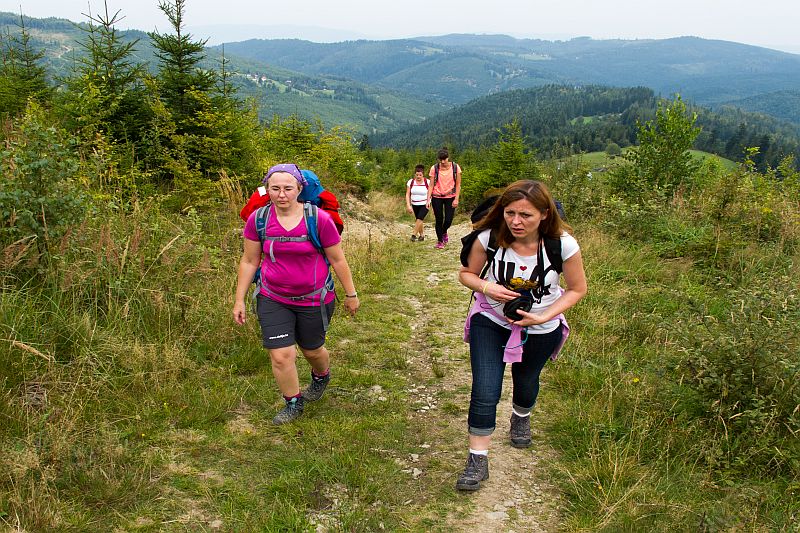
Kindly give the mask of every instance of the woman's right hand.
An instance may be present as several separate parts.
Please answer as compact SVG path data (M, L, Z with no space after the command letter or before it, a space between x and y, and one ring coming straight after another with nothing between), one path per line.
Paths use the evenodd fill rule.
M233 318L236 323L240 325L244 324L246 320L246 306L243 301L235 302L233 309Z
M412 209L411 205L407 205L406 210L409 213L413 213L413 209Z
M507 302L519 296L519 293L511 290L500 284L491 282L486 285L484 290L482 290L483 294L499 302Z

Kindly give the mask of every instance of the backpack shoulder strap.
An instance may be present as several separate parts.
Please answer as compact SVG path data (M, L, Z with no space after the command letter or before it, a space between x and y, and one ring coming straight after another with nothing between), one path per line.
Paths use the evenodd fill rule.
M304 202L303 214L308 234L308 238L318 251L324 256L324 249L319 235L318 220L318 215L319 207L309 202Z
M258 236L262 244L264 243L266 236L266 230L270 215L270 203L267 203L266 205L259 208L256 212L255 223Z
M563 271L563 263L561 245L561 238L552 238L546 237L544 240L545 251L552 267L557 273L561 274Z
M481 272L480 277L484 278L494 260L498 249L496 232L493 228L490 233L486 251L487 256L487 260Z

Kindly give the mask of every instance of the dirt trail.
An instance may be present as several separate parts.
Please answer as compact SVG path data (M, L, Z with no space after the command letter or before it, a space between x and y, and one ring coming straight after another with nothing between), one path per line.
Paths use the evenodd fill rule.
M408 406L416 420L431 437L429 442L442 461L424 474L454 487L456 477L463 467L467 452L466 413L469 403L470 372L467 346L461 339L469 294L457 281L458 257L461 237L469 231L468 222L450 228L450 244L443 250L434 250L435 234L428 223L425 242L407 244L418 248L421 260L408 265L407 282L420 285L418 296L407 303L416 312L412 324L412 345L409 350L409 373L415 382L409 392L425 401ZM533 415L533 446L528 449L517 449L510 446L508 435L511 410L510 366L506 371L502 400L498 408L497 427L490 452L490 478L477 493L456 493L457 507L437 528L446 531L494 532L548 532L558 530L559 493L549 481L540 466L550 463L557 455L545 443L535 421L545 414L537 407ZM400 235L410 234L408 224L386 224L378 233ZM458 415L441 408L444 403L458 407Z

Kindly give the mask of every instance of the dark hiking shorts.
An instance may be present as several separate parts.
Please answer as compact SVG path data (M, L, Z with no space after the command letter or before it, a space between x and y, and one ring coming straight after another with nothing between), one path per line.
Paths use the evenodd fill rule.
M302 348L312 350L320 347L325 343L326 334L323 325L320 306L299 306L280 303L259 294L257 298L257 313L262 332L263 346L268 349L291 346L296 343ZM330 303L325 305L325 309L329 322L335 310L335 299Z
M425 205L412 205L412 209L414 213L416 220L424 220L428 214L429 210Z

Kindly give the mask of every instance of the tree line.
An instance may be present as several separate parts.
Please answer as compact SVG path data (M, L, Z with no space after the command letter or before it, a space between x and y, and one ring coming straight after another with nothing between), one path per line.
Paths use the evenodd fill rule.
M638 143L638 126L654 118L658 104L663 101L648 87L616 88L601 86L571 86L549 85L538 88L510 91L480 98L414 125L392 132L371 137L368 142L374 146L414 149L434 145L443 138L462 149L490 146L499 140L499 128L514 120L518 121L528 149L545 158L605 150L612 143L624 148ZM789 155L800 161L800 135L794 126L763 115L747 113L733 107L723 107L716 111L697 106L689 106L697 115L697 125L702 129L692 147L736 161L743 161L748 148L759 148L753 159L758 169L764 171L769 167L776 168Z

